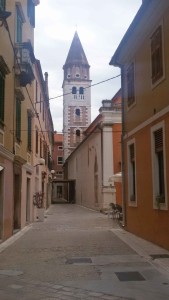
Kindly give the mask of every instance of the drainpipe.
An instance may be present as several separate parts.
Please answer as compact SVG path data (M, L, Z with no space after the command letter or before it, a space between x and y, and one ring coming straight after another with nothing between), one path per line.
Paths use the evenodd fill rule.
M123 222L122 226L125 227L127 225L126 214L126 198L125 181L125 173L124 154L125 156L124 149L124 143L125 129L125 125L124 108L124 75L123 66L121 65L118 66L121 68L121 84L122 102L122 127L121 144L121 149L122 167L122 171L121 169L122 175L122 197L123 215Z

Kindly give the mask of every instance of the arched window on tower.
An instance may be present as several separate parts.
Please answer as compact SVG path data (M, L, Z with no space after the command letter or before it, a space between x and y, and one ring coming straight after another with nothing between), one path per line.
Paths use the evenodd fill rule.
M80 99L84 99L84 88L82 87L79 88L79 93Z
M72 94L76 94L77 93L77 89L74 85L72 88Z
M80 109L78 107L75 111L76 116L79 117L80 117Z
M81 133L79 129L77 129L76 132L76 143L80 143L80 137Z
M74 99L77 99L77 89L74 85L72 88L72 94L74 95Z

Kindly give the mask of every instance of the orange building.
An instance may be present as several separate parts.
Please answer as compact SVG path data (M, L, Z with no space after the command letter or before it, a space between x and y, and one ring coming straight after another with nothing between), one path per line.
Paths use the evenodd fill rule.
M122 170L124 183L123 186L123 198L126 225L126 229L139 236L163 247L169 250L169 228L168 224L169 216L168 203L169 181L169 103L168 98L169 76L169 37L168 33L169 23L169 1L148 1L144 0L139 10L117 49L112 58L110 64L121 68L122 78L122 100L123 146L123 163Z

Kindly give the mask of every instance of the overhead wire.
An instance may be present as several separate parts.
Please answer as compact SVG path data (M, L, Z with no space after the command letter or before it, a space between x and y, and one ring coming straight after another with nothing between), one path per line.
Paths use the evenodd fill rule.
M117 78L121 76L121 74L119 74L115 76L102 81L96 83L83 88L83 90L87 89L94 86L99 85L106 82ZM69 93L64 93L64 94L53 97L50 97L49 100L57 99L58 98L68 95L72 94L72 92L67 92Z

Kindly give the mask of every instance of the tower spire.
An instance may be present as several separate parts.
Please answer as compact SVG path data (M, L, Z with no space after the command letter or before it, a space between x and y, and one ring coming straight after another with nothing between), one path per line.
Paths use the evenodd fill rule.
M91 85L90 74L89 70L90 66L87 59L78 35L76 30L67 56L65 63L63 67L64 71L63 90L63 124L64 140L63 144L64 150L64 161L83 139L83 133L89 125L91 121L91 92L89 86Z
M76 30L75 33L69 50L64 67L64 68L69 64L73 64L78 63L89 66L86 56L84 51L80 40L78 34Z

